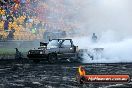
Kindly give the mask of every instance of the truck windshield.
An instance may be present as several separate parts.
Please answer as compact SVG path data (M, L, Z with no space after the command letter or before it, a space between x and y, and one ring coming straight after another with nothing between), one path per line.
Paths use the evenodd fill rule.
M58 40L53 40L49 42L47 46L47 48L58 48L59 47L59 43Z

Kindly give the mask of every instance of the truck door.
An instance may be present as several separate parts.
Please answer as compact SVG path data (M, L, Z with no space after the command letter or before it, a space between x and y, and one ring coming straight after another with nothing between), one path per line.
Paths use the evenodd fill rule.
M73 46L72 48L72 44L70 40L65 40L63 41L62 41L60 49L61 54L62 53L73 53L74 51Z
M50 53L54 52L58 53L59 51L59 45L58 40L53 40L49 42L47 46L47 51Z

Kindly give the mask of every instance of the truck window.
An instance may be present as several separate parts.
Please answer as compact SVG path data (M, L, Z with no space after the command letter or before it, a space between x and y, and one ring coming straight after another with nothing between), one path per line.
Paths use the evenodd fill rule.
M71 47L71 43L70 40L66 40L62 43L62 47Z
M47 48L58 48L59 47L59 43L58 40L53 40L49 42L47 46Z

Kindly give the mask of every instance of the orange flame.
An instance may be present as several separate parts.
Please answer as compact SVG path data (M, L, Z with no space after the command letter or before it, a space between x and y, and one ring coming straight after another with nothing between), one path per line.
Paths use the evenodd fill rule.
M85 67L79 66L78 71L80 76L85 76L86 74L86 72L84 68Z

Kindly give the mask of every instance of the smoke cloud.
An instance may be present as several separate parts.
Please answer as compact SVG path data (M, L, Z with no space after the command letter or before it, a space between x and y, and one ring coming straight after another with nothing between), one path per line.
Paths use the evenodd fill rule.
M96 59L92 60L86 55L84 57L84 62L97 62L105 63L128 62L132 62L132 57L131 53L132 47L132 24L131 26L132 20L132 11L131 0L82 0L84 1L78 0L72 0L68 1L71 2L77 10L78 12L79 13L74 16L77 18L78 22L78 30L75 31L79 31L77 37L73 38L75 44L76 44L82 49L97 48L104 48L103 55L103 57L101 58ZM92 33L96 33L98 37L98 42L96 43L92 43L91 40ZM83 34L82 38L80 35L82 35Z

